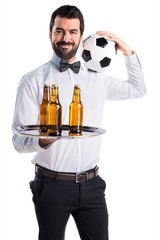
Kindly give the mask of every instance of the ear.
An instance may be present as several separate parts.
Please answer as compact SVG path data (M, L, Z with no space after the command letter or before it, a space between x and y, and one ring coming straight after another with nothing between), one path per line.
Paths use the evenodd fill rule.
M49 38L51 41L52 37L52 32L50 30L49 34Z

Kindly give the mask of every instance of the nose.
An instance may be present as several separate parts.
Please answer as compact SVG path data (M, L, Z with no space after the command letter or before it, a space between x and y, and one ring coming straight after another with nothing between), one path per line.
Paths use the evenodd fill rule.
M69 42L69 33L65 32L63 36L63 41L68 42Z

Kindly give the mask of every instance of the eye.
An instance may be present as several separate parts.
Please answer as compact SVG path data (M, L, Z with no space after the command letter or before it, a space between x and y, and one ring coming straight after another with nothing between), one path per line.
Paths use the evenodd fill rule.
M56 29L54 32L56 35L63 34L63 33L62 29Z
M70 34L77 34L79 32L76 30L72 30L71 29Z

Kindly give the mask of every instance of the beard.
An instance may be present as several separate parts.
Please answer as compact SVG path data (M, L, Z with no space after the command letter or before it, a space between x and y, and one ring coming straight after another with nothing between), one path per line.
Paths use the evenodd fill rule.
M76 46L74 43L61 41L62 42L57 42L57 44L54 44L53 42L52 47L56 55L62 59L66 60L70 59L75 56L79 47L79 43L80 44L79 42ZM61 46L64 44L69 46L73 46L71 50L70 51L66 50L64 50Z

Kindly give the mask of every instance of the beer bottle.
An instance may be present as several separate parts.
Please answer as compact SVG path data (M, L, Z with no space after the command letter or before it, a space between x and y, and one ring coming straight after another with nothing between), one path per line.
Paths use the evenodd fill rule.
M48 125L48 110L50 99L50 85L48 84L44 84L43 89L43 99L40 105L40 125L41 133L44 132L46 132L46 125Z
M49 135L54 136L61 135L62 127L62 107L59 100L59 89L57 84L55 84L51 86L51 94L49 106L48 117L48 122L49 126L48 133Z
M70 105L69 114L69 126L70 132L68 133L73 134L71 133L81 134L82 130L83 118L83 105L81 101L81 91L79 85L75 85L74 88L72 101Z

